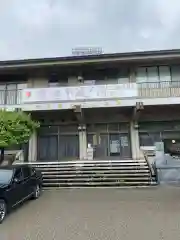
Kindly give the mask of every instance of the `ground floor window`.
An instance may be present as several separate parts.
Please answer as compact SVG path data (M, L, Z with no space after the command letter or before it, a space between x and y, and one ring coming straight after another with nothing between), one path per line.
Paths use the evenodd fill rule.
M139 136L140 146L155 146L155 143L158 142L164 142L164 144L165 152L168 153L175 152L176 147L178 150L180 146L180 131L179 126L180 126L178 122L174 122L170 121L169 122L147 123L143 123L138 126L140 126L139 131Z
M40 129L38 136L37 153L37 157L38 161L53 161L66 160L70 159L79 158L79 142L78 129L75 125L74 129L72 126L55 126L57 127L52 127L48 129Z

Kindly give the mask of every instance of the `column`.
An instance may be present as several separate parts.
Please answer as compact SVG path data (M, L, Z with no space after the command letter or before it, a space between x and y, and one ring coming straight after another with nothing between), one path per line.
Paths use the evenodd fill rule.
M83 123L83 125L81 125L78 127L79 133L79 156L80 160L82 160L86 159L87 143L86 131L86 127Z
M132 158L135 159L139 159L140 157L140 150L139 135L138 126L136 122L132 121L131 121L130 125L130 129L131 143Z
M38 133L34 132L31 137L29 141L29 148L28 161L31 162L35 162L37 159L37 134Z

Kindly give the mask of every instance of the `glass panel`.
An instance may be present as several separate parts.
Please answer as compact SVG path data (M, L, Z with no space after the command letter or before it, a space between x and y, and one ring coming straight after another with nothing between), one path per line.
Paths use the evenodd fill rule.
M17 89L19 89L19 90L27 88L27 83L20 83L22 84L17 84Z
M142 68L138 68L136 74L136 79L137 83L142 83L147 82L147 77L146 68L144 67L140 67Z
M144 122L139 123L139 131L150 132L148 131L155 132L156 132L168 130L176 130L176 132L179 128L180 130L180 123L179 121L171 122L173 121L169 121L165 122L146 122L142 123Z
M157 67L148 67L147 70L148 82L153 82L151 83L155 82L153 83L159 82L158 69Z
M38 152L37 150L38 154L38 160L43 161L49 160L48 159L48 146L49 148L48 143L48 137L39 137L38 140Z
M128 83L129 81L129 69L123 69L121 70L120 71L118 81L119 84Z
M3 90L7 89L6 88L6 85L0 85L0 91Z
M41 135L54 134L58 134L58 126L43 126L38 129L38 133Z
M11 180L13 175L13 171L11 170L4 169L0 169L0 184L9 184Z
M95 125L94 125L96 133L97 132L107 132L108 131L107 128L107 124L97 124Z
M171 72L172 82L172 86L176 87L180 87L180 66L176 65L175 65L171 67Z
M159 68L159 72L160 82L163 82L162 85L163 87L164 85L167 86L167 83L164 82L172 82L171 81L170 67L168 66L160 66Z
M60 159L69 158L69 159L74 158L79 158L79 139L78 135L66 135L62 136L62 134L59 138L59 157Z
M155 142L159 142L161 141L160 134L160 133L141 133L139 134L140 146L154 146L155 144Z
M17 84L7 84L7 88L6 86L7 90L16 90L17 88Z
M48 155L49 161L57 161L58 159L58 137L56 136L50 136L48 140L49 140L48 143L49 141L48 151Z
M87 134L87 145L89 143L93 146L94 145L93 138L94 135L92 134Z
M119 130L119 124L117 123L110 123L112 124L108 124L108 132L113 132L111 131L115 132L118 132Z
M100 140L98 145L95 148L95 158L102 158L106 157L104 158L108 157L109 153L109 147L108 134L101 134L99 138L99 140Z
M78 131L78 126L75 124L71 125L63 125L59 126L60 131L59 129L60 133L60 134L67 133L77 133Z
M120 137L121 153L121 158L131 158L131 149L130 142L130 138L128 134L124 134L122 135L121 133Z
M110 134L110 139L109 144L110 144L109 148L110 156L120 156L120 138L119 134Z
M178 131L163 131L161 134L162 139L169 139L173 140L180 139L180 132Z

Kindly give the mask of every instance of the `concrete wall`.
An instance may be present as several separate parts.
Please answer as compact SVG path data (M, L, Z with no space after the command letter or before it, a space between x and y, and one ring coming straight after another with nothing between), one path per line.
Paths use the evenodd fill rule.
M163 155L165 156L158 159L158 158L155 159L156 163L158 178L158 180L160 184L171 185L180 185L180 158L172 158L172 157L168 155Z

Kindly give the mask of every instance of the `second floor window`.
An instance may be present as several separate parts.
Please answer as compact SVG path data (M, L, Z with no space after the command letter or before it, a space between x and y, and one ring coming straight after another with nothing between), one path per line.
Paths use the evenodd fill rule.
M178 65L173 65L171 66L159 66L145 67L141 67L137 69L136 74L136 81L139 83L149 83L153 84L162 83L160 84L166 86L169 85L171 82L171 85L175 85L174 86L178 84L178 82L180 83L180 66ZM180 84L178 85L180 86Z

